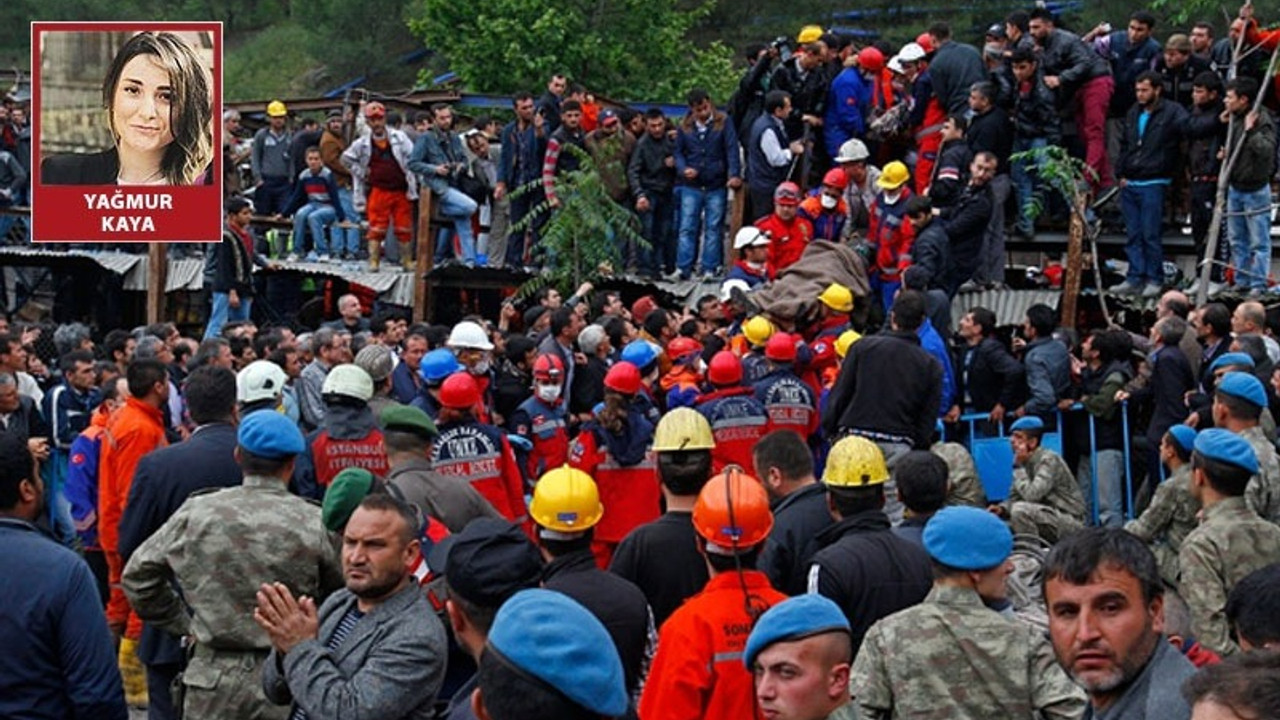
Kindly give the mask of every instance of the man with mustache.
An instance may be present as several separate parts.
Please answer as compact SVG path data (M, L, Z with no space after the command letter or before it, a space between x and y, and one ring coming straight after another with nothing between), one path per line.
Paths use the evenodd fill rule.
M1140 539L1117 528L1090 528L1067 535L1051 550L1044 567L1044 595L1049 617L1050 636L1060 665L1090 695L1085 719L1164 720L1190 720L1190 708L1178 689L1196 668L1164 638L1164 588L1154 555Z

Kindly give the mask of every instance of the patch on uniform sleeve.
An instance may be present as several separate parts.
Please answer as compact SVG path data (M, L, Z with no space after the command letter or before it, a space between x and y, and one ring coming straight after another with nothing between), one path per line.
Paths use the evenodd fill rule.
M78 452L70 456L70 463L74 465L83 465L86 461L86 457L84 453Z

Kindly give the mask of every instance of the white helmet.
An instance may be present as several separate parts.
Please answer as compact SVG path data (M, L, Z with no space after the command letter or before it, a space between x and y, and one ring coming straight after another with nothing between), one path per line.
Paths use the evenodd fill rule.
M352 363L348 363L334 366L326 376L322 388L322 396L331 394L340 395L366 402L372 398L374 393L373 381L365 370Z
M745 280L735 278L726 280L721 286L720 291L720 298L721 302L728 302L732 299L734 289L740 290L744 293L749 293L751 289L749 285Z
M847 141L840 146L838 155L833 162L839 163L864 161L869 158L869 153L865 144L859 139L854 138Z
M771 241L768 235L755 226L748 225L740 228L735 236L734 243L734 250L740 250L749 247L768 245Z
M237 376L237 402L243 404L279 398L288 379L283 369L275 363L267 360L257 360L244 367Z
M927 53L922 46L915 42L911 42L904 45L900 50L897 56L900 62L917 62L925 58Z
M488 351L495 349L486 332L479 324L469 321L463 321L454 326L447 341L447 346L454 349L463 348L476 349Z

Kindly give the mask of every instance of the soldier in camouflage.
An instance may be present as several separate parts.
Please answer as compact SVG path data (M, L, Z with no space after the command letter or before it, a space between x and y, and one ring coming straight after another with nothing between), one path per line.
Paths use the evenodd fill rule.
M1184 539L1197 527L1200 504L1192 495L1190 486L1191 470L1190 460L1196 434L1195 430L1185 425L1174 425L1165 435L1161 443L1160 458L1171 473L1157 488L1149 505L1140 517L1130 521L1124 526L1125 530L1147 543L1156 558L1162 580L1177 590L1179 586L1179 574L1178 554Z
M1260 420L1263 410L1267 408L1267 395L1261 381L1251 374L1244 372L1231 372L1223 376L1216 387L1212 409L1215 426L1241 435L1254 450L1259 468L1255 476L1250 480L1245 496L1248 506L1262 518L1280 524L1280 463L1273 443L1261 426Z
M1044 424L1037 416L1025 416L1012 424L1010 441L1013 448L1016 468L1009 498L1005 503L991 505L990 510L1008 521L1014 533L1037 536L1052 544L1066 534L1084 526L1086 506L1078 484L1065 461L1055 452L1041 446Z
M925 602L882 619L870 629L852 667L851 688L863 718L877 720L895 718L979 720L989 718L1079 718L1085 703L1084 693L1069 679L1055 660L1053 650L1042 632L993 611L984 602L1003 599L1005 578L1013 569L1008 559L1014 542L1007 526L992 514L977 508L945 507L925 527L924 542L933 564L935 581Z
M1246 505L1244 494L1251 477L1258 473L1258 462L1250 445L1240 436L1220 428L1202 431L1196 438L1192 460L1191 492L1204 506L1202 524L1185 539L1180 550L1181 592L1191 611L1194 635L1206 648L1225 656L1240 650L1230 636L1225 610L1229 593L1240 580L1253 571L1280 560L1280 527L1262 519Z
M304 449L304 440L295 423L276 412L258 412L247 417L238 427L236 457L244 472L243 486L192 495L170 520L136 550L125 568L122 585L139 617L163 630L195 641L183 679L185 717L206 720L288 717L289 708L270 705L262 691L261 668L271 646L267 636L252 619L259 587L263 582L282 581L295 593L321 598L344 583L334 542L323 532L320 507L287 492L286 486L293 471L295 457ZM183 594L179 595L170 584L175 580Z
M952 442L937 442L929 450L942 458L948 466L948 482L947 505L962 505L982 508L987 506L985 490L979 479L974 460L963 444Z

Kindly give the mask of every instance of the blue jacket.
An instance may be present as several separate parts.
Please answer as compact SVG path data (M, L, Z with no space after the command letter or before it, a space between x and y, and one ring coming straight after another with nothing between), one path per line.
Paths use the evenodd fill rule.
M450 177L436 174L436 167L441 165L463 163L467 162L459 135L453 132L442 133L432 130L420 135L414 144L407 169L416 174L436 195L443 195L451 186Z
M401 361L396 365L391 374L392 386L391 396L398 402L405 404L410 404L418 393L422 381L415 371L410 368L406 362Z
M832 81L825 113L823 130L825 146L830 157L838 157L840 146L848 140L855 137L862 137L865 131L865 113L871 102L872 88L863 78L857 67L846 67Z
M714 111L704 131L699 132L692 115L685 115L678 128L674 158L677 172L677 181L680 185L704 189L724 188L730 178L741 178L741 173L737 135L732 123L721 111ZM691 180L684 179L685 168L697 169L697 177Z
M945 342L933 326L929 319L925 318L917 333L921 341L921 346L932 355L938 359L942 366L942 391L939 415L945 415L952 405L956 387L953 370L953 364Z
M503 128L500 134L501 151L496 180L506 184L508 191L512 191L525 184L540 179L545 152L546 136L538 137L532 124L523 130L519 129L516 122L512 121ZM544 133L549 134L550 129L544 127Z
M1057 409L1057 401L1065 396L1070 386L1070 358L1066 346L1053 338L1039 338L1027 345L1024 356L1024 362L1028 392L1028 398L1024 406L1026 413L1047 417L1055 413Z
M338 188L332 172L327 168L322 168L320 173L312 173L309 168L303 170L298 176L292 193L285 206L284 215L292 215L305 204L327 205L335 210L337 222L345 221L346 217L339 197Z
M101 402L101 393L96 387L84 392L77 391L65 381L44 395L42 413L48 420L52 434L52 443L56 448L69 449L76 437L88 427L94 410Z
M113 646L92 572L78 555L43 536L33 524L13 518L0 518L0 578L0 605L5 609L0 629L0 718L59 719L127 720L128 714Z

